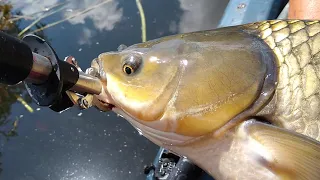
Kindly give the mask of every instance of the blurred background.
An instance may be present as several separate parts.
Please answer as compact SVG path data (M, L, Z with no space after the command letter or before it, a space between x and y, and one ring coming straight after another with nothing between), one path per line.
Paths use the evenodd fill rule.
M159 148L141 135L125 120L112 113L103 113L93 108L83 111L76 108L71 108L61 113L56 113L47 108L42 108L33 103L27 94L23 84L9 87L0 84L0 179L7 180L74 180L81 179L96 180L145 179L143 172L143 166L151 163L155 157ZM228 0L142 0L138 1L132 0L14 0L5 1L1 0L0 5L0 30L4 31L17 37L21 37L29 33L33 33L47 40L57 53L60 59L70 55L75 56L81 68L86 69L94 58L104 51L115 51L120 44L130 45L142 42L141 15L138 9L137 2L141 3L145 17L146 25L146 39L149 40L173 34L216 28L227 4Z

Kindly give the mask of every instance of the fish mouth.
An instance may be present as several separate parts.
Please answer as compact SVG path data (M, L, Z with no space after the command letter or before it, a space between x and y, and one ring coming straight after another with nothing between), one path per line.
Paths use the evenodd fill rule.
M104 101L98 98L97 99L103 107L105 109L108 111L112 111L113 109L113 108L117 107L115 105Z
M111 111L115 108L116 108L115 102L114 101L111 95L103 89L101 94L97 95L94 96L93 103L96 107L97 108L102 111Z

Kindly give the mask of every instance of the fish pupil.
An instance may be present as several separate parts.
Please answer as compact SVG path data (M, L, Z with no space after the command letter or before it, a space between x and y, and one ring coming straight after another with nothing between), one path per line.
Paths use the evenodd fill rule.
M131 74L132 73L132 69L130 67L126 66L125 68L125 72L128 74Z

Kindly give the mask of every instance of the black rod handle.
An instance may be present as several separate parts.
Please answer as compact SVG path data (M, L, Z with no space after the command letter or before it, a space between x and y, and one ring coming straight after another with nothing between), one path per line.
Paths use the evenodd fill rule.
M19 39L9 35L1 31L0 32L0 83L11 85L17 84L21 81L25 80L28 76L32 68L33 64L33 55L31 50L26 43Z

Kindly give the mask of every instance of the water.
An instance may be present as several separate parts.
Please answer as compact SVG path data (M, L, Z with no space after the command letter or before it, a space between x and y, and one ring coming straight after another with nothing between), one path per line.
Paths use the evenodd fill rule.
M113 113L103 113L93 108L83 111L73 108L61 113L56 113L45 107L39 107L32 103L29 97L25 97L35 111L31 113L20 103L15 101L12 97L13 92L6 94L7 90L0 86L0 120L0 135L1 169L0 178L6 180L44 180L57 179L66 180L87 179L91 180L120 179L145 179L143 172L143 166L152 162L159 148L139 134L130 124L120 117ZM89 67L91 60L103 52L116 50L120 44L130 45L141 42L141 28L140 17L135 0L120 0L108 2L87 13L44 30L41 34L46 38L62 60L65 56L73 55L83 69ZM147 40L173 34L215 28L221 17L227 2L219 0L141 0L146 18ZM100 2L95 0L71 0L65 9L41 20L41 23L48 24L71 15ZM14 11L19 11L25 15L34 13L43 10L44 8L63 1L56 0L34 1L11 0ZM7 138L3 135L8 133L13 126L13 122L18 119L18 125L16 130L17 134L8 134L11 136ZM30 24L33 20L24 19L16 26L21 30ZM44 14L39 13L38 17ZM20 94L20 90L15 93Z

